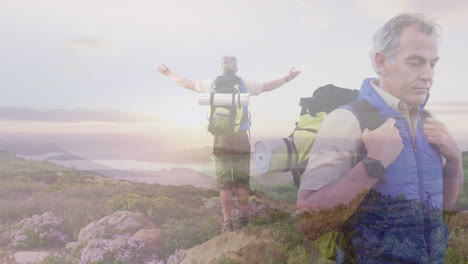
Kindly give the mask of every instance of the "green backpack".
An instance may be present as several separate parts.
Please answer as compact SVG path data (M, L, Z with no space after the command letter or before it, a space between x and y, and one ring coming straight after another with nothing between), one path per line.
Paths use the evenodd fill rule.
M301 98L299 104L302 107L299 119L296 123L296 127L290 136L292 139L293 145L293 149L297 154L297 166L291 170L293 177L295 186L299 187L301 178L306 168L308 161L311 149L315 140L316 135L325 117L332 111L341 106L355 101L358 97L359 91L335 86L330 83L315 90L312 97L305 98Z
M358 100L359 90L354 90L343 88L328 84L315 90L312 97L301 98L299 103L301 110L299 119L294 130L288 138L282 138L287 154L278 156L277 160L271 160L265 169L264 157L272 159L272 155L263 155L266 150L265 144L259 142L255 143L254 160L257 166L257 170L262 173L269 171L291 171L294 181L294 185L298 188L300 184L300 180L307 166L311 149L314 143L317 132L326 116L332 111L342 106L349 106L353 109L361 124L362 129L366 128L374 129L381 125L382 122L380 117L373 107L366 101L362 100Z
M214 135L225 134L238 132L241 130L248 130L250 124L249 120L248 111L246 106L241 106L240 99L240 93L246 93L246 89L244 83L241 78L235 75L221 75L216 78L212 85L210 93L210 106L208 122L208 131ZM214 98L217 93L232 95L232 101L230 105L214 105Z

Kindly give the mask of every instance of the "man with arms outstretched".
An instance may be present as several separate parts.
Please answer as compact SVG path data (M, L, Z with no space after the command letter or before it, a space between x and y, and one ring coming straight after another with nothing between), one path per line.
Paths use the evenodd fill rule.
M237 193L240 212L240 221L239 226L242 227L246 225L248 220L248 214L247 209L249 194L250 168L250 146L249 137L247 133L249 129L249 121L244 121L240 123L239 132L229 133L215 134L214 139L214 148L213 153L215 158L215 162L218 188L220 191L220 198L224 222L223 223L223 232L231 231L235 230L231 219L233 188ZM229 79L237 79L241 83L245 90L240 92L246 92L251 95L258 95L263 92L274 90L297 77L301 71L294 71L294 67L285 77L279 79L263 83L254 82L242 79L236 75L238 70L237 59L232 56L224 56L221 61L221 74L216 80L194 81L178 76L173 73L164 65L157 68L160 72L173 80L181 86L190 90L200 93L211 93L218 80ZM243 121L249 114L245 106L244 117Z

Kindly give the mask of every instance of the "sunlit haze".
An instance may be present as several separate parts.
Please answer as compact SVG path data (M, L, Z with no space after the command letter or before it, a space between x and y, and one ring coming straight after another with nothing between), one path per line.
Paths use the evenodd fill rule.
M211 144L212 137L206 132L207 107L197 105L197 94L182 88L156 70L156 66L166 64L174 73L192 80L213 79L219 72L219 60L224 55L235 55L239 62L239 75L248 80L264 82L284 77L293 66L303 72L299 77L277 90L251 98L252 126L251 132L253 140L264 137L287 137L293 129L299 113L298 98L311 96L316 87L331 83L344 87L358 89L364 78L374 77L368 54L373 33L389 18L401 12L422 12L442 25L442 40L439 51L440 61L437 66L429 104L438 118L445 122L466 150L466 136L468 132L468 90L466 86L468 29L468 3L464 1L417 1L394 0L312 1L303 0L281 1L230 1L200 0L150 1L90 0L74 1L44 0L6 1L0 3L0 30L2 37L0 44L0 80L2 88L0 125L4 134L47 133L51 134L104 133L123 135L141 135L153 137L167 148L181 149L202 147ZM57 112L68 113L58 118L45 118ZM12 115L19 107L24 115ZM75 113L81 111L92 111L89 115ZM30 114L42 110L42 115Z

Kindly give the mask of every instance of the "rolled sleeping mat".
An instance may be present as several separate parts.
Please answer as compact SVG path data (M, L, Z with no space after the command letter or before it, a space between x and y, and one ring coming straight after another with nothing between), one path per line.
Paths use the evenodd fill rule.
M254 160L257 171L262 174L273 172L284 172L289 171L297 166L297 160L298 160L294 145L293 144L292 138L282 138L280 139L276 139L260 141L256 142L254 146Z
M216 106L232 106L233 104L233 98L232 94L228 94L216 93L214 95L213 104ZM239 100L240 102L240 106L247 106L249 103L249 94L247 93L240 93L239 95L237 94L234 95L234 105L239 105ZM211 94L209 93L201 93L198 97L198 101L199 105L210 105L210 98Z

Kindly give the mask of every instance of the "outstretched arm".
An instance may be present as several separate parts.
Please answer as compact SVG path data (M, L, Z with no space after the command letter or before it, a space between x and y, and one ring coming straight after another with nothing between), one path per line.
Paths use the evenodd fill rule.
M301 72L299 71L294 71L294 66L290 71L288 75L282 78L264 83L263 86L263 91L271 91L280 87L286 83L292 80L298 76Z
M171 72L169 68L166 65L162 64L162 67L157 67L158 71L163 74L165 75L174 81L179 85L185 88L190 90L195 91L195 81L189 80L182 77L178 76Z

